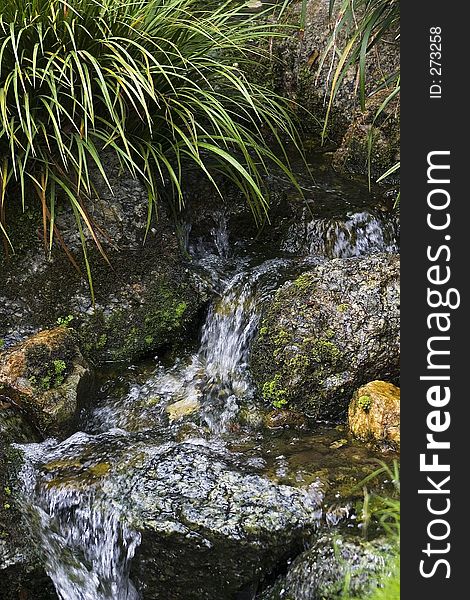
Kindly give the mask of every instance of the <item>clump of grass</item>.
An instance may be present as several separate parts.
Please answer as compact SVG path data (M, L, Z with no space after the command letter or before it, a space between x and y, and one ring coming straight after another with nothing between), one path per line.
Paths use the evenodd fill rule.
M357 66L358 70L358 92L361 108L365 110L366 92L366 73L367 57L376 44L387 35L392 33L399 38L400 6L399 0L341 0L341 4L337 13L330 39L321 61L320 68L330 55L337 58L337 64L331 80L329 101L324 125L323 136L325 136L329 115L336 95L350 67ZM399 79L399 70L378 83L377 89L386 86L392 86ZM329 0L330 18L332 18L335 7L339 4L338 0Z
M104 153L114 154L122 168L145 182L149 197L148 227L162 190L170 188L179 205L183 205L182 176L187 164L193 164L208 177L217 190L217 174L233 181L246 197L256 219L260 221L268 208L262 176L274 162L295 184L285 153L281 161L272 146L286 139L298 146L298 137L289 104L263 86L249 82L244 74L245 66L258 60L262 40L284 35L287 28L269 19L273 6L255 15L248 13L243 1L191 0L3 0L0 23L0 234L12 249L6 221L6 203L21 200L24 208L26 194L33 188L37 196L46 251L50 252L55 238L65 247L56 223L58 203L63 198L71 205L82 241L84 260L91 285L91 276L86 241L90 236L104 257L103 234L92 221L90 207L98 196L91 172L98 172L108 185Z
M400 541L400 477L398 461L394 461L392 467L382 462L380 468L362 481L364 496L361 519L363 527L363 532L366 537L372 520L386 534L391 543L394 550L385 566L377 588L372 590L363 600L400 600L400 557L399 553ZM366 485L373 479L385 474L392 485L394 492L388 496L368 494ZM346 581L342 600L361 600L350 595L348 581Z
M399 0L342 0L336 15L329 42L320 61L320 70L329 56L338 63L332 73L329 98L323 127L322 140L326 138L329 119L336 95L346 75L351 67L356 67L358 72L358 80L357 93L359 97L361 109L365 110L367 91L367 59L369 54L384 37L392 35L399 40L400 6ZM380 116L392 101L400 92L400 73L399 69L374 83L371 94L385 88L391 90L374 115L367 139L367 157L369 188L371 184L371 169L373 142L373 130ZM399 170L401 163L397 162L378 178L377 182L383 181ZM335 9L339 4L339 0L330 0L329 5L330 18L332 18ZM399 205L399 192L394 207Z

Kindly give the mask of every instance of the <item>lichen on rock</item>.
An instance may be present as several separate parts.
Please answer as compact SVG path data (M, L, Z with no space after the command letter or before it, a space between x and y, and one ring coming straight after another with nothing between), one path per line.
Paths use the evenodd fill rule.
M252 368L259 391L266 401L275 405L300 410L315 419L341 418L345 415L350 397L357 388L368 380L382 378L395 381L399 372L399 258L393 255L378 254L362 259L336 259L324 263L281 287L271 302L266 306L258 335L255 339L252 354Z

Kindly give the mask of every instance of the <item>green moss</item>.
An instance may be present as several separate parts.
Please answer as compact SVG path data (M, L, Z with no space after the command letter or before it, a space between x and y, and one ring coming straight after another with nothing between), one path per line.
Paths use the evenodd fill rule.
M280 408L287 405L287 391L279 387L282 378L280 374L276 374L273 379L264 383L262 389L262 394L264 399L272 403L276 408Z
M193 315L197 298L190 288L172 281L171 277L161 274L137 301L130 299L128 305L116 308L108 315L101 308L96 309L92 315L82 322L78 332L82 342L81 346L85 356L94 362L131 360L175 342L178 334L182 332L186 324Z
M290 359L289 359L287 363L289 368L295 373L303 372L310 367L310 360L308 356L304 354L299 353L294 356Z
M96 343L96 349L99 350L103 349L106 345L107 341L107 335L104 333L100 335Z
M370 396L366 395L365 395L358 397L358 406L365 412L369 412L372 404L372 400Z
M335 364L340 355L340 352L333 342L327 339L319 338L307 338L303 344L304 351L308 353L312 360L318 363L324 364L326 363L331 364Z
M28 376L28 380L32 387L46 391L60 386L64 383L67 373L68 366L66 361L58 358L51 360L46 351L43 354L40 350L37 356L30 352L28 355L29 360L33 359L29 368L30 375Z
M350 304L346 303L343 303L337 306L337 308L338 312L343 313L350 309Z
M45 391L49 390L52 387L51 382L51 375L47 375L43 377L42 377L40 381L40 388Z
M315 282L315 278L313 274L311 273L305 273L301 275L293 282L296 287L297 288L301 291L305 291L310 289L314 283Z

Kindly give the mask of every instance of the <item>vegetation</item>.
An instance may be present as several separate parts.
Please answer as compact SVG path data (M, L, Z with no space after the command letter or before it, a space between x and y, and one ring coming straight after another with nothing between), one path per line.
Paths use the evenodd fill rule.
M256 41L283 35L288 28L268 19L275 6L253 16L241 2L209 0L94 0L4 0L0 17L0 150L0 230L6 250L11 247L6 220L7 204L21 197L23 205L30 188L35 190L39 203L45 248L50 251L55 237L67 252L56 222L59 197L67 199L73 211L82 241L85 262L91 283L86 241L90 236L106 259L103 241L106 235L95 226L89 210L96 197L96 173L108 184L104 155L113 154L123 168L146 183L149 199L148 226L158 199L165 188L170 188L181 206L183 204L182 177L187 164L195 165L217 188L217 174L228 178L242 191L259 221L268 207L261 175L273 161L295 183L286 158L279 160L271 143L287 139L298 146L297 134L288 104L262 85L250 83L244 75L245 66L259 59Z
M330 88L330 95L323 130L323 138L326 134L330 113L337 93L346 75L351 67L356 67L358 72L358 83L357 90L361 108L365 110L367 92L367 58L370 53L383 38L387 37L399 38L400 9L399 0L341 0L341 6L338 0L330 0L330 14L332 18L334 9L339 7L330 40L323 55L321 65L332 54L337 57L337 64L332 76ZM376 111L367 141L368 147L368 159L369 181L371 177L371 158L373 143L373 127L385 109L400 92L400 74L399 69L374 83L369 93L373 94L383 89L390 89L389 93ZM382 181L399 170L400 164L396 163L389 168L378 180Z
M364 499L361 512L361 518L364 536L367 536L371 524L386 533L395 550L385 567L380 587L376 588L367 596L367 600L400 600L400 559L399 555L400 539L400 502L399 498L400 488L400 476L398 463L394 461L392 468L383 462L381 467L375 471L360 484L364 486ZM389 496L369 495L366 486L368 482L383 474L387 475L388 480L392 483L394 492ZM346 587L342 600L361 600L350 596Z
M358 92L362 109L365 109L366 93L366 76L367 56L380 40L391 34L399 38L400 4L398 0L341 0L341 6L338 12L329 44L324 55L323 62L332 51L338 56L338 63L331 83L330 108L337 92L350 67L357 65L359 78ZM399 79L399 70L378 83L376 89L391 85ZM334 8L339 4L338 0L330 0L330 16L332 16Z

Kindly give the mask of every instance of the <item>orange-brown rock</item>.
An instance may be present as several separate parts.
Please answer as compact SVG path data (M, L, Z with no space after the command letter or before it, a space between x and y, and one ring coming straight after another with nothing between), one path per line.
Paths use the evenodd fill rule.
M349 406L348 415L349 428L354 436L364 441L380 441L391 442L398 446L400 442L400 390L395 385L382 381L373 381L363 386L356 391Z
M43 436L66 433L77 412L81 396L85 391L90 381L90 368L82 356L78 347L72 330L62 327L54 329L42 331L0 354L0 400L4 407L12 407L23 414L27 421Z

